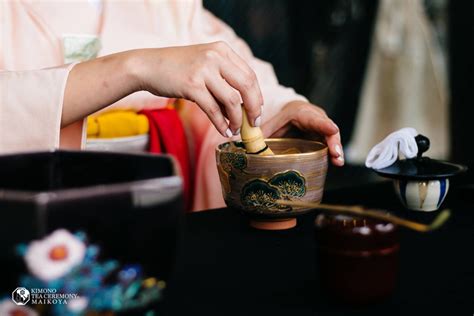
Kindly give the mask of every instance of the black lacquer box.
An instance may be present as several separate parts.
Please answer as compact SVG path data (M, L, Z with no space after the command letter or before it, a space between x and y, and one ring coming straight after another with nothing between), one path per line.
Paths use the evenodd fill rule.
M101 256L106 259L112 258L128 264L142 264L145 273L166 280L172 271L183 214L182 180L178 175L177 165L171 157L166 155L130 154L99 152L54 151L0 156L0 260L2 268L0 272L0 292L9 291L17 286L19 275L25 271L23 261L15 253L15 245L42 237L58 228L64 228L74 232L80 230L87 234L91 242L101 246Z

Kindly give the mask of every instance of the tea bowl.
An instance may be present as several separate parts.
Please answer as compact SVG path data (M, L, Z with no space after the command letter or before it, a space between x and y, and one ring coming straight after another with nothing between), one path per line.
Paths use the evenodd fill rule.
M285 200L311 202L320 202L322 198L328 166L328 148L324 143L310 140L285 138L281 139L265 139L266 143L275 154L271 156L263 156L251 154L247 154L241 142L227 142L219 145L216 149L216 158L223 196L228 207L239 210L250 217L250 225L256 229L273 230L289 229L296 226L297 222L296 217L311 210L310 208L281 205L277 200Z

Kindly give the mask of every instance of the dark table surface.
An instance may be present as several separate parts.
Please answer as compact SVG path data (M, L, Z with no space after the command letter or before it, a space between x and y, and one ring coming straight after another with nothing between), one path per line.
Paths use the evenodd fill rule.
M428 233L418 233L405 229L401 230L400 270L397 288L390 298L379 303L357 308L341 304L329 298L319 285L318 262L314 232L314 212L300 217L296 228L284 231L261 231L250 228L247 219L238 212L228 209L211 210L188 215L174 275L170 281L165 300L163 314L168 315L414 315L474 315L474 188L469 186L457 187L453 184L442 207L450 207L453 215L441 229ZM347 178L347 184L359 181L357 185L332 185L326 191L323 201L327 203L352 204L385 208L402 216L424 222L430 222L437 213L422 213L405 211L396 197L391 182L360 183L357 171L352 171Z

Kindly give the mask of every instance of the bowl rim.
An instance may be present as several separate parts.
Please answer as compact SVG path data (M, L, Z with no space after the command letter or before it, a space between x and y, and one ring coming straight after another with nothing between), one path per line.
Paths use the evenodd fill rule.
M315 155L319 157L327 156L328 152L328 145L320 141L303 139L304 138L265 138L264 141L267 142L279 142L291 140L294 141L299 141L316 144L318 145L322 145L322 148L313 151L301 153L281 154L268 155L264 156L252 154L248 154L247 152L244 152L247 157L258 157L258 159L276 159L276 157L295 157L293 158L304 156L313 156ZM237 141L227 141L216 146L216 153L218 154L225 151L220 147Z

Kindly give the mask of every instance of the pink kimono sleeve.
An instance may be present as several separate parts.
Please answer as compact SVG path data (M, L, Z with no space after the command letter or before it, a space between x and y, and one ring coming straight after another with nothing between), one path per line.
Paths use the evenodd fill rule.
M34 151L55 149L59 147L62 109L64 93L68 75L74 64L61 67L28 71L0 71L0 154L14 152Z
M272 65L253 56L249 47L241 38L240 39L230 27L206 10L204 10L202 27L208 37L208 41L224 41L232 47L236 53L240 55L250 66L255 71L264 99L264 109L263 120L265 121L273 117L283 106L289 102L298 100L307 101L306 98L298 94L291 88L280 85L278 81Z

